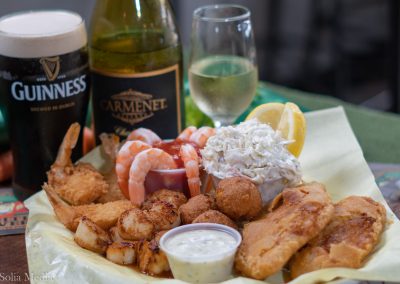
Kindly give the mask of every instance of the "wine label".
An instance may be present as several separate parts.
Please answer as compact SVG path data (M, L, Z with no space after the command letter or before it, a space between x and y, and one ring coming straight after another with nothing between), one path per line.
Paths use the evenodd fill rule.
M167 68L149 72L130 74L118 74L105 72L98 70L92 70L92 92L94 120L96 136L102 133L115 133L123 139L127 137L132 130L141 127L147 128L152 130L162 138L175 138L181 130L181 112L180 83L179 64Z

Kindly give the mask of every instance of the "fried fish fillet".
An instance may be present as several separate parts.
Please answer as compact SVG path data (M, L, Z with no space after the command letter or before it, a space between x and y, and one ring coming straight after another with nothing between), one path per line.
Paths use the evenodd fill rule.
M328 223L333 216L334 208L330 198L323 185L318 183L312 183L300 187L284 189L282 193L273 202L273 211L260 220L254 221L245 225L243 232L243 240L235 259L235 266L236 270L246 276L262 280L280 270L293 255L304 245L318 234Z
M380 236L383 232L386 220L386 211L382 204L376 202L368 197L350 196L335 205L335 212L331 221L319 235L313 239L301 250L294 256L290 263L291 274L293 278L305 273L324 268L333 267L342 267L357 268L361 267L364 260L371 252L379 241Z

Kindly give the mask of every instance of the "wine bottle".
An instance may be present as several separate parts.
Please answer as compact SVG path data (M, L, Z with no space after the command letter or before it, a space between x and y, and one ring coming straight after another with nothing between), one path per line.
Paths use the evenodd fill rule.
M92 83L92 96L94 125L97 142L100 133L115 133L123 139L134 129L140 127L149 128L163 138L175 138L181 130L184 117L182 83L182 48L173 13L169 2L165 0L98 0L94 9L90 26L89 52Z

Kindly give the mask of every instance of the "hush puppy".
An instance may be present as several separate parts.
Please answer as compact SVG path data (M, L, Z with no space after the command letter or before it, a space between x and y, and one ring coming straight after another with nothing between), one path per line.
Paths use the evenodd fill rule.
M219 210L226 215L235 221L240 220L248 220L252 219L258 215L262 208L262 200L261 195L257 188L249 179L242 177L234 177L230 178L226 178L219 182L216 191L216 203Z
M192 223L194 219L198 217L202 213L211 209L215 209L215 201L212 197L205 195L201 194L196 196L189 199L187 203L186 203L179 207L181 222L184 224L188 224Z
M238 228L237 226L229 217L222 213L216 210L208 210L197 217L193 222L194 223L213 223L225 225L233 228L237 230Z

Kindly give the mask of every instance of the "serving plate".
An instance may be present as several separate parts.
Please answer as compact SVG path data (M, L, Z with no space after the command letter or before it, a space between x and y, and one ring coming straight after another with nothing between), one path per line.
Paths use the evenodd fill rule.
M304 181L310 181L315 180L324 183L334 202L351 195L358 195L369 196L385 205L388 217L388 224L378 245L363 267L359 269L335 268L325 269L302 275L289 283L311 283L332 281L337 278L378 281L398 281L400 277L400 222L390 209L385 201L363 156L362 151L352 131L342 107L319 111L306 113L307 127L307 134L304 149L300 157ZM45 194L41 191L27 200L26 204L30 211L26 234L26 242L29 270L32 275L41 277L33 279L32 283L160 283L185 283L178 280L151 277L140 273L129 267L120 266L109 261L101 256L81 248L73 240L73 234L62 225L56 218ZM280 283L284 282L283 274L280 272L268 278L264 282L246 278L233 276L230 280L223 282L228 284L245 283ZM84 157L84 161L92 161L97 168L104 167L105 160L101 156L100 151L96 149ZM47 281L41 281L44 277Z

